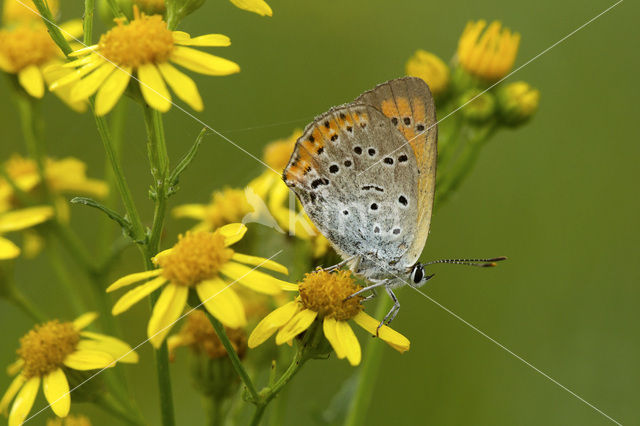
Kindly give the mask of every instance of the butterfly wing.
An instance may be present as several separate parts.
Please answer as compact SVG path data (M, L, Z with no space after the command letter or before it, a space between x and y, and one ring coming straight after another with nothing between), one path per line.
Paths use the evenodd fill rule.
M382 260L391 263L399 261L413 244L413 226L417 223L419 206L417 165L416 158L404 135L392 125L391 120L375 107L359 102L333 108L306 127L297 142L290 160L283 174L283 178L300 199L307 214L343 257L360 256L371 259L372 265Z
M402 134L414 153L416 159L418 175L417 189L418 199L418 207L416 232L412 243L406 255L406 261L411 264L418 260L423 250L429 231L435 191L437 150L437 125L434 100L427 85L423 80L413 77L404 77L381 84L362 95L355 101L373 106L381 111Z

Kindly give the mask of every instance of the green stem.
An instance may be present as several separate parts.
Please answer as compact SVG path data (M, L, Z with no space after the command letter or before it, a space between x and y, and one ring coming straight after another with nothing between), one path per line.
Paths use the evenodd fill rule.
M253 402L256 402L260 401L260 396L255 386L239 358L237 353L234 348L226 333L223 325L205 309L204 311L215 330L219 338L227 352L234 369L247 388Z
M96 402L101 408L113 416L119 419L129 425L140 426L144 425L139 420L131 416L113 396L107 393L102 395Z
M210 426L220 426L224 424L224 418L223 401L213 397L209 396L210 397L203 397L203 403L204 403L207 415L207 424Z
M92 43L93 19L94 13L94 0L85 0L84 5L83 33L83 42L85 46L90 46Z
M52 39L56 44L62 50L65 55L69 55L72 51L71 47L60 30L59 26L56 24L55 19L49 9L44 0L33 0L33 1L41 16L45 25L47 26L49 34Z
M360 369L358 373L358 381L356 387L356 392L351 401L347 417L345 421L345 426L355 426L365 424L366 417L375 387L375 383L382 363L384 345L371 339L366 349ZM375 314L375 318L381 318L387 313L391 306L391 298L383 298L378 301Z
M67 268L59 254L58 250L54 245L54 243L50 238L48 242L49 247L46 251L48 255L51 266L60 283L63 287L65 292L71 303L75 316L78 316L86 311L86 304L79 294L77 286L73 284L73 279L69 276Z

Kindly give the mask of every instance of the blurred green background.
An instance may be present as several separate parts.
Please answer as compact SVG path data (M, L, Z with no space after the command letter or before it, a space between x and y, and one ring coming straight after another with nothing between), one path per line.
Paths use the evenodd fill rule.
M541 107L531 123L515 131L502 131L490 142L465 185L434 216L423 259L506 255L510 259L495 269L481 270L446 265L431 269L438 275L423 290L434 299L623 424L640 424L640 315L639 202L638 86L637 23L640 7L628 0L521 70L507 81L525 80L541 90ZM269 0L275 14L271 19L240 11L224 0L208 0L200 10L183 22L182 28L192 34L222 33L232 37L232 47L208 50L238 62L243 72L230 77L214 78L192 74L203 95L206 110L197 117L259 157L266 142L289 134L332 105L348 102L377 83L403 75L405 60L419 47L449 59L454 52L459 35L468 19L497 19L523 35L516 67L524 63L612 4L608 2L508 1L334 1L312 2ZM398 292L403 307L393 326L411 339L412 349L403 355L385 347L383 369L377 382L367 424L508 425L605 425L609 420L427 299L406 288ZM207 202L211 191L224 185L241 186L262 171L261 165L217 136L208 136L197 159L181 180L182 189L170 203ZM90 114L75 115L51 95L44 100L49 153L58 157L74 155L88 163L91 177L102 177L105 156ZM293 381L286 424L312 424L353 371L346 361L310 362ZM149 181L142 116L137 106L131 105L126 129L124 167L145 219L150 220L152 206L146 197ZM53 316L71 320L65 296L53 280L42 255L36 261L18 263L19 284ZM159 423L152 352L146 344L138 366L124 366L150 425ZM191 390L184 355L173 365L174 394L179 425L203 424L205 416L198 397ZM23 148L17 113L5 78L0 84L1 159ZM2 335L0 366L12 362L19 339L33 324L12 306L0 300ZM175 107L165 119L170 154L175 161L189 147L202 126ZM119 319L127 324L125 339L133 344L145 338L147 307L142 303ZM101 218L95 211L72 206L73 224L91 245L93 227ZM112 278L142 269L139 253L130 248ZM191 222L169 220L163 247L168 247ZM114 420L91 406L79 404L71 408L90 415L95 424L112 424ZM81 15L80 2L63 4L63 20ZM5 390L10 379L1 374L0 389ZM50 411L31 422L42 425ZM33 412L45 404L40 397Z

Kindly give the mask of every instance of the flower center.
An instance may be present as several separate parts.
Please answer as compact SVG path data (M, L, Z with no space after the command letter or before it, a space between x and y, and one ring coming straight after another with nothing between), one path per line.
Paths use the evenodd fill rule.
M251 207L248 202L243 189L236 189L226 188L221 191L214 192L211 203L207 206L206 219L209 224L214 228L231 223L240 222L245 215L251 211Z
M33 65L39 66L58 56L59 51L51 39L43 24L37 23L19 25L11 30L0 30L0 55L5 63L0 66L6 71L12 73L17 73L28 66Z
M186 323L179 333L186 338L185 340L191 342L189 346L197 353L206 353L211 359L221 358L227 355L227 352L216 333L213 327L203 311L197 310L189 315ZM242 329L234 329L225 327L226 333L238 355L242 358L246 352L247 345L246 334Z
M41 377L62 366L65 358L74 351L80 339L80 335L71 322L65 322L61 323L57 319L37 326L20 339L20 347L16 353L25 361L22 371L26 378L29 378L37 376Z
M224 246L224 237L218 233L204 232L188 233L179 237L179 241L167 255L159 257L156 264L163 269L162 275L168 280L179 285L192 286L204 280L210 279L217 275L218 271L233 255L233 250Z
M140 15L135 6L135 19L126 25L122 20L116 20L117 25L101 37L99 43L99 51L110 61L119 65L129 66L134 68L144 64L166 62L173 50L174 44L173 35L160 15Z
M345 299L362 288L356 284L355 280L352 276L350 271L340 271L336 273L331 273L321 270L310 273L306 274L304 279L299 286L300 299L305 307L316 312L322 317L330 316L338 320L346 320L352 318L360 312L363 308L360 302L363 298L359 295L346 300Z

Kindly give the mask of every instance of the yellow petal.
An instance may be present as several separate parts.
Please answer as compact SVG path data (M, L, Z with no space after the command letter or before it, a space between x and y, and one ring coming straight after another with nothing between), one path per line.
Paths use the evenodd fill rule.
M160 296L154 305L152 315L148 324L147 333L149 339L151 343L156 349L160 347L166 336L183 311L186 303L189 289L187 286L177 285L169 283L163 290Z
M232 4L241 9L256 13L262 16L272 16L272 10L266 2L262 0L230 0Z
M7 415L7 409L9 405L15 396L24 384L26 382L26 378L21 374L14 378L2 397L0 401L0 413Z
M66 377L62 369L59 368L43 377L43 389L45 397L51 408L58 417L66 417L69 412L71 400L69 390L69 385Z
M95 105L96 115L101 116L107 114L115 105L126 89L130 79L131 73L131 67L122 67L114 69L116 70L107 78L98 91L95 101Z
M96 55L91 55L80 60L68 63L67 65L81 61L86 60L87 63L80 68L55 81L49 85L49 89L52 91L69 84L77 81L97 68L105 63L104 60Z
M410 347L410 342L406 337L387 326L383 325L378 331L378 336L395 349L401 353L407 351ZM373 335L376 335L377 328L380 322L362 311L361 310L353 319L357 324Z
M60 24L59 28L64 36L65 40L69 41L83 34L83 21L80 19L76 19L74 20L68 21L64 23Z
M237 295L230 287L230 285L219 279L214 279L201 282L196 286L196 290L201 301L209 312L212 315L227 327L238 328L246 325L246 318L243 305L240 299Z
M71 100L75 102L84 100L88 98L98 90L100 86L115 69L115 66L110 63L105 62L94 71L75 84L71 91Z
M229 37L221 34L209 34L193 38L192 39L188 33L180 31L174 31L173 34L174 42L179 45L198 46L209 46L213 47L220 46L229 46L231 43Z
M280 293L283 289L285 287L291 286L291 284L278 279L252 268L234 262L228 261L220 268L220 272L231 279L257 292L272 295Z
M300 302L294 300L274 310L261 320L249 336L248 343L249 348L254 348L260 345L275 333L276 331L295 316L301 308Z
M147 104L158 111L165 112L169 110L171 106L171 96L164 82L160 73L154 64L144 64L139 66L137 71L140 82L140 89Z
M40 376L35 376L28 380L27 380L18 393L10 411L8 422L8 426L18 426L22 424L31 410L37 394L40 383Z
M147 278L153 277L158 275L163 271L160 269L156 269L154 270L146 271L127 275L119 279L109 286L106 290L106 292L111 292L121 288L143 280Z
M80 334L92 340L81 340L78 344L78 349L98 350L109 353L111 355L115 358L117 362L130 363L137 363L139 359L138 354L126 343L117 338L99 333L84 331Z
M4 260L11 259L15 258L19 256L21 251L19 247L9 240L0 236L0 260Z
M359 342L352 329L346 321L336 321L336 334L341 343L342 349L351 365L355 366L359 364L361 360L361 350Z
M167 280L163 277L157 277L129 291L120 298L112 308L112 314L117 315L129 309L131 306L150 294L163 285Z
M323 331L325 336L330 343L336 353L337 356L340 360L346 356L346 352L343 344L338 334L337 329L337 325L338 321L332 317L326 317L323 321Z
M76 57L84 55L92 52L98 49L98 44L86 47L76 50L72 52L67 56L71 57Z
M0 233L15 231L31 227L46 221L52 217L54 212L52 207L48 206L41 206L37 207L33 207L16 210L0 215Z
M176 46L170 58L172 62L198 73L215 76L223 76L239 72L241 68L235 63L223 58L219 57L187 47L181 46Z
M276 336L276 344L280 345L291 340L304 331L311 325L317 316L317 312L308 309L304 309L299 312L288 322L281 328Z
M179 98L185 102L192 108L197 111L202 111L203 107L203 103L195 82L189 77L170 64L168 63L162 63L157 65L164 79Z
M20 84L25 90L28 94L36 98L42 98L44 94L44 82L42 74L40 70L37 66L33 65L29 65L23 69L18 73L18 79Z
M8 375L13 376L20 372L20 371L24 365L25 361L21 358L18 358L18 359L9 365L6 370Z
M236 242L241 240L247 231L247 227L243 224L239 223L231 223L233 224L228 224L221 227L215 230L225 237L225 246L227 247L236 243Z
M69 75L74 73L74 71L63 66L61 61L54 61L49 65L42 68L42 71L45 82L49 87L56 82ZM78 113L83 113L87 108L87 102L71 102L71 86L67 86L59 87L52 91L57 96L71 108Z
M190 218L195 219L202 220L206 218L206 206L199 204L184 204L176 207L172 209L172 213L173 217L178 218Z
M89 325L98 317L98 313L94 312L89 312L81 315L73 321L73 325L76 331L77 330L81 330L88 326Z
M251 265L256 266L278 272L288 275L288 269L284 266L274 261L260 257L252 256L247 255L238 253L234 253L232 257L233 260L242 263Z
M63 362L65 366L69 367L69 368L82 371L87 370L102 369L115 366L115 358L107 352L95 350L87 350L79 349L68 355Z

